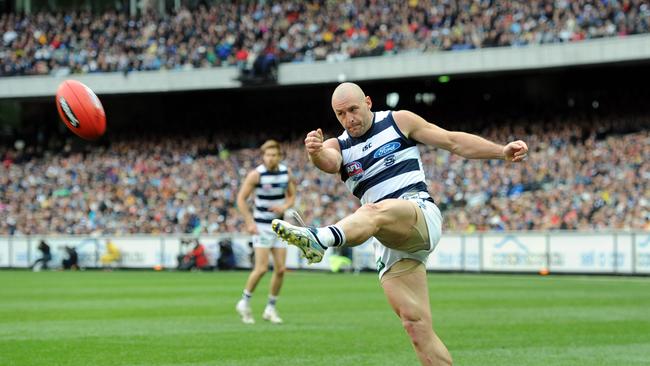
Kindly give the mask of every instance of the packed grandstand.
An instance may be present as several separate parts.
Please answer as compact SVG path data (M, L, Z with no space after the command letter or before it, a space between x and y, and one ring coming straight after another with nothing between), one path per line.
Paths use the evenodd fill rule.
M56 233L78 234L181 233L233 233L241 231L242 219L234 207L237 190L247 171L259 162L259 151L255 149L228 150L222 142L228 140L228 135L215 139L206 137L178 138L156 137L111 142L108 147L93 147L86 152L66 152L67 147L59 150L7 147L0 148L0 234L33 234ZM564 230L650 229L650 122L648 116L611 116L600 121L586 120L557 121L553 123L506 124L480 132L489 139L505 141L515 137L527 140L532 148L528 163L514 165L499 161L467 160L440 150L421 147L430 192L444 213L446 230L465 232L496 230ZM319 220L344 217L358 207L358 202L339 181L339 177L318 172L307 160L302 144L300 140L285 144L285 163L292 169L298 188L296 208L302 212L307 222L315 225L328 224Z
M284 1L275 2L219 2L208 7L202 5L192 9L182 8L169 14L162 14L152 11L132 17L124 12L107 11L99 14L83 11L40 12L28 15L11 13L0 14L0 75L61 75L118 71L203 68L251 64L260 55L268 62L308 62L318 60L340 61L355 57L402 53L415 53L506 46L515 47L538 44L569 42L606 37L619 37L650 32L650 3L646 0L612 1L532 1L472 0L450 1L414 0L406 1Z
M0 76L45 74L60 75L101 72L241 66L262 54L281 62L338 61L353 57L443 51L461 52L465 49L579 41L592 38L625 36L650 31L650 3L646 1L414 1L344 1L219 2L209 7L183 8L165 15L150 10L134 18L122 12L40 12L30 15L10 13L0 14ZM70 147L70 142L57 135L58 143L8 138L0 149L0 234L40 234L219 233L241 232L242 219L234 207L236 193L246 172L260 162L257 149L232 147L231 141L245 138L240 130L237 135L192 136L180 139L155 134L135 139L113 138L82 151ZM470 161L440 150L421 147L429 191L443 212L445 229L460 232L519 230L563 230L650 229L650 117L641 110L628 111L628 106L646 103L642 96L637 101L618 101L620 112L601 115L558 115L555 119L532 115L523 120L506 120L481 130L470 124L467 130L499 142L522 138L532 148L528 163L513 166L501 161ZM299 132L294 131L293 140L284 142L286 164L291 168L298 186L297 208L309 223L317 226L347 215L359 206L336 177L318 172L306 159ZM249 147L263 143L264 129L249 137Z

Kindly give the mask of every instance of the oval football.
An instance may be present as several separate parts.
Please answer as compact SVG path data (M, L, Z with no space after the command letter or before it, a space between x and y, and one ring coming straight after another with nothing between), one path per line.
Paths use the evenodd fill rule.
M74 80L66 80L59 85L56 94L56 103L58 112L60 117L66 126L73 132L82 138L89 140L95 140L104 134L106 126L105 112L101 103L93 91L81 82Z

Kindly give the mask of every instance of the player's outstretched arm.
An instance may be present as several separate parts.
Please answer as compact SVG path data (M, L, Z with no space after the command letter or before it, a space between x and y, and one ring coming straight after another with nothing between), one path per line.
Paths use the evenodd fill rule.
M520 162L526 158L528 150L526 143L520 140L511 142L504 146L485 139L479 136L467 133L454 131L448 131L433 124L428 122L416 114L409 111L396 111L393 115L396 122L401 131L408 137L422 143L444 149L466 158L479 159L502 159L513 162Z
M312 161L316 167L327 173L334 174L338 173L340 169L342 158L338 142L336 138L331 138L325 141L321 129L319 128L308 133L304 141L306 149L308 153L310 161Z

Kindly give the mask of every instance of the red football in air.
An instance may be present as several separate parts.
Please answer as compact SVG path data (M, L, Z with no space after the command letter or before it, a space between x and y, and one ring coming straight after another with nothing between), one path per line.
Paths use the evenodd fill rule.
M92 90L82 83L75 80L66 80L59 85L56 94L56 103L59 115L62 120L70 130L82 138L88 140L94 140L102 136L105 131L106 125L106 119L104 110L102 105L98 98Z

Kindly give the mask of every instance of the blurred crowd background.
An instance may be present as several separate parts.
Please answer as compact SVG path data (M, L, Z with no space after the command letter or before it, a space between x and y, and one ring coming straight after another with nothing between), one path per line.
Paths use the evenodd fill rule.
M224 233L241 232L242 220L235 207L235 199L239 185L249 170L262 162L259 150L250 148L231 150L226 147L227 134L218 138L202 137L179 138L155 137L111 142L103 146L90 146L85 151L73 152L68 144L51 150L46 147L19 146L0 148L0 234L41 234L50 233L115 235L133 233ZM538 121L525 123L513 120L476 132L494 141L525 140L532 149L526 164L511 164L501 161L467 160L441 150L420 146L431 195L444 213L444 229L462 232L497 230L561 230L650 229L650 120L650 116L616 115L599 119ZM292 170L298 189L296 208L303 213L306 221L314 225L331 224L356 209L359 203L346 189L337 176L321 173L308 162L301 140L284 142L285 162Z
M0 101L0 200L0 235L174 233L241 233L243 223L235 207L235 197L244 175L262 161L257 147L268 138L282 139L287 163L298 186L297 208L311 225L331 224L358 208L358 203L336 176L322 174L309 163L301 143L305 131L323 125L331 137L339 129L328 105L332 84L300 88L246 88L198 92L100 95L108 114L109 134L99 143L82 145L57 121L53 102L35 98ZM429 53L495 47L534 47L541 44L574 42L603 37L621 37L650 32L650 0L535 0L531 1L471 0L444 1L414 0L284 1L218 1L161 13L145 7L131 17L125 10L8 12L0 14L0 76L45 75L62 76L89 73L229 67L248 69L256 62L267 64L321 61L337 62L357 57ZM521 138L532 148L526 164L469 160L425 146L420 147L430 193L444 214L444 230L462 232L516 230L650 230L650 114L648 110L648 67L641 62L588 69L536 70L521 74L454 75L407 80L366 82L377 108L389 109L380 97L401 93L398 109L406 108L448 128L472 132L501 143Z
M604 37L619 37L650 32L650 2L646 0L577 0L470 0L448 1L416 0L401 1L379 0L328 1L304 1L284 0L271 2L261 1L225 1L190 9L182 7L168 14L161 14L150 9L137 16L129 16L126 12L107 11L97 14L86 11L71 12L39 12L28 15L10 13L0 14L0 76L49 74L62 76L67 74L164 69L170 70L232 66L249 67L259 58L265 64L285 62L308 62L318 60L338 61L356 57L471 49L504 46L516 47L539 44L572 42Z

